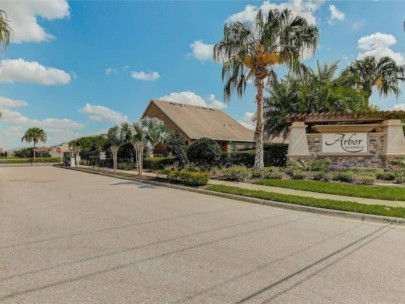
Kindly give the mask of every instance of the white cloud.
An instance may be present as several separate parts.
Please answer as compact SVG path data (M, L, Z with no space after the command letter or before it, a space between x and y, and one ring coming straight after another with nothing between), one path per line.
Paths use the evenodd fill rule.
M109 67L105 69L105 73L106 75L110 75L114 73L117 73L117 70L113 68Z
M5 108L1 110L2 116L1 120L12 125L19 126L32 127L36 127L54 129L67 129L78 130L84 127L81 123L68 119L63 119L49 118L41 120L33 119L27 117L23 115L19 112Z
M70 74L62 70L50 67L46 67L34 61L29 62L24 60L20 58L21 59L8 59L0 61L0 82L6 83L23 82L30 83L47 85L62 84L66 84L70 82L71 78Z
M134 71L131 72L131 77L138 80L149 81L154 81L160 78L160 76L158 72L154 72L146 73L142 71L138 72Z
M69 119L47 118L42 120L30 118L16 111L3 107L0 111L2 113L1 122L11 126L7 129L0 131L0 135L2 139L2 145L5 147L12 148L24 145L25 146L30 144L21 144L21 138L26 130L27 129L33 127L38 127L44 129L48 136L47 145L56 144L73 139L81 135L77 132L85 127L84 125L76 121Z
M332 5L329 5L330 16L329 21L330 25L333 21L334 20L343 21L345 18L345 14L341 11L336 8L336 6L331 4Z
M256 126L256 122L254 121L255 113L251 112L245 112L243 117L240 121L239 119L238 122L248 129L255 130Z
M261 9L266 15L270 9L275 9L282 10L288 8L294 13L292 14L304 17L308 22L312 24L316 24L316 18L314 14L324 2L323 0L311 0L307 1L301 0L294 0L288 2L276 4L272 3L269 1L264 1L262 5L259 7L252 5L246 5L243 11L234 14L227 18L226 22L233 22L237 21L244 22L252 22L255 20L258 10Z
M405 104L397 104L392 107L386 110L393 111L405 111Z
M213 58L213 49L214 45L212 44L207 44L202 42L202 40L197 40L190 44L190 47L192 51L192 55L199 60L212 60Z
M352 27L353 31L358 31L364 26L364 22L362 21L358 21L354 23L353 22Z
M211 94L208 99L209 100L209 104L208 106L212 108L221 110L227 107L227 104L221 101L217 100L215 95L213 94Z
M396 44L397 42L396 38L392 35L378 32L367 36L361 37L358 41L358 46L362 51L358 56L358 60L368 56L373 56L379 59L385 56L389 56L394 60L400 65L405 65L405 60L404 55L398 52L394 52L390 47Z
M49 20L62 19L69 17L70 13L69 5L67 0L35 1L2 0L1 8L7 12L7 15L13 29L12 42L18 43L27 42L35 42L48 41L56 37L51 34L46 32L46 31L38 22L38 18Z
M193 92L189 91L185 91L181 92L177 92L168 94L170 95L163 96L157 99L173 102L192 105L206 107L210 107L215 109L219 109L221 110L227 107L225 103L218 100L217 100L215 95L213 94L209 95L208 100L208 102L198 95Z
M21 100L16 100L5 97L1 97L0 95L0 108L5 107L3 108L20 107L26 106L29 104L25 101Z
M90 120L101 122L112 122L118 124L125 122L128 122L128 117L119 112L114 111L107 107L98 105L92 105L88 103L86 103L86 104L83 108L79 110L79 112L87 114Z

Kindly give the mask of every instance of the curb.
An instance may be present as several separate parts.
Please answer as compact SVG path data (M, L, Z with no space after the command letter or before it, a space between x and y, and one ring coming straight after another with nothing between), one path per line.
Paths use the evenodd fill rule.
M219 197L257 204L270 206L273 207L298 211L315 213L324 215L333 216L364 221L368 221L389 224L405 225L405 219L399 218L352 212L306 206L292 204L254 198L219 192L211 191L199 188L195 188L179 185L160 182L157 181L140 179L135 177L129 177L111 174L106 172L101 172L89 171L85 169L71 168L66 168L55 166L57 168L66 169L98 175L133 181L152 185L181 190L207 195Z

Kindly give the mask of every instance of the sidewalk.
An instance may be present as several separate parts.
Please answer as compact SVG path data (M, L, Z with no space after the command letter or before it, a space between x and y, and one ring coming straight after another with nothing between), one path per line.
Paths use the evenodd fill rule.
M276 193L306 197L322 199L328 199L338 201L347 201L354 202L362 204L371 205L381 205L389 207L405 207L405 201L397 201L374 199L345 196L331 194L319 193L307 191L291 189L269 186L259 185L247 183L234 182L221 180L213 180L211 179L208 184L211 185L223 185L242 188L252 190L258 190ZM124 173L126 174L137 175L137 170L132 170L128 171L126 170L117 170L117 173ZM156 177L156 174L151 172L147 172L143 171L143 176ZM99 171L106 171L113 172L113 170L108 168L104 168ZM94 167L86 166L81 166L81 167L94 169Z

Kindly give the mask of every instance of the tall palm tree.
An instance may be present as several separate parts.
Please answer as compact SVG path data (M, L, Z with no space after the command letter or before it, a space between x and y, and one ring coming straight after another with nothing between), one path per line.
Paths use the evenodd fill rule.
M1 48L6 49L7 49L8 46L10 41L12 30L9 24L9 21L8 21L6 12L4 10L0 10L0 44Z
M285 140L289 133L290 124L284 120L287 115L293 113L344 112L352 111L356 112L365 110L364 99L360 91L347 84L342 84L341 75L335 76L338 67L338 63L320 65L318 61L316 70L302 64L300 70L295 73L290 73L283 79L274 81L268 88L271 97L265 98L264 112L265 128L265 132L268 138L273 138L277 136L283 136Z
M9 45L12 31L11 27L10 27L6 12L4 10L0 10L0 49L2 48L3 50L7 49L8 45ZM2 115L0 111L0 119Z
M107 133L107 142L110 146L110 149L112 153L113 159L113 168L115 174L117 170L117 157L119 149L123 142L122 130L123 129L118 126L113 126L115 127L110 128Z
M355 60L349 67L344 70L343 74L346 82L354 86L362 91L367 106L369 106L369 99L372 94L373 87L377 89L380 95L386 96L391 93L393 93L398 97L401 93L399 85L400 85L400 81L404 81L404 67L399 65L390 57L383 57L379 60L372 56L368 56L363 59Z
M256 88L256 101L257 105L255 139L256 144L255 169L264 168L263 155L263 135L264 131L263 112L263 98L264 84L266 77L270 82L276 78L274 67L278 65L286 65L297 70L299 63L305 53L314 53L318 43L319 31L317 27L309 24L305 18L298 16L294 16L289 9L282 10L270 10L266 17L260 9L254 23L250 24L238 22L224 24L224 38L214 46L214 60L223 61L222 78L225 82L224 89L224 100L229 102L232 91L236 90L237 95L241 98L245 92L247 81L252 79Z
M44 142L46 142L47 138L47 136L43 129L38 128L34 127L35 128L29 128L25 133L21 140L22 142L25 141L30 143L33 142L33 159L35 163L36 155L36 145L39 141Z
M147 153L149 157L152 157L156 145L160 143L164 144L168 141L171 134L170 129L163 121L157 118L153 117L153 118L149 117L145 117L140 121L146 132L146 136L147 144L146 142Z

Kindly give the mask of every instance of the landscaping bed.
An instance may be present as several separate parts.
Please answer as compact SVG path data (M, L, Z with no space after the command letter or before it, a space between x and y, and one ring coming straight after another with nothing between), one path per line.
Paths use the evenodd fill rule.
M254 180L252 183L261 185L277 187L314 192L331 194L347 196L367 198L376 199L405 201L405 188L394 186L376 186L354 185L344 183L301 180L286 180L265 179L261 180Z
M245 189L236 187L221 185L210 185L205 188L206 190L255 198L285 203L321 208L367 214L392 217L405 218L405 208L399 207L390 207L378 205L368 205L345 201L338 201L327 199L310 198L284 194L274 193L266 191Z

